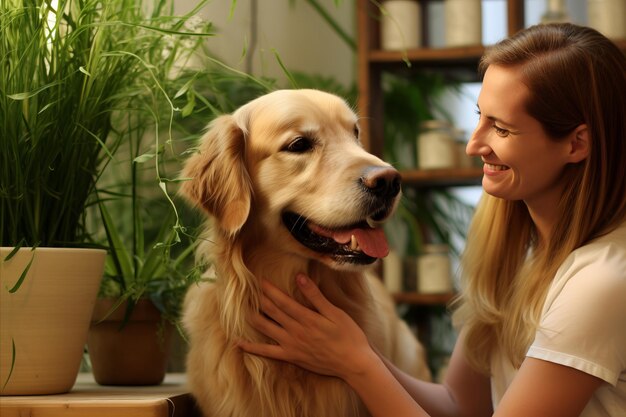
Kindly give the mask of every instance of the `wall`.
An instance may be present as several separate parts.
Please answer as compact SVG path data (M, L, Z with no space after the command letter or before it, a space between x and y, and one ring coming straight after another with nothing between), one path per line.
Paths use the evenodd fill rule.
M312 7L304 0L214 0L204 8L201 16L214 23L219 35L209 41L210 50L226 62L240 70L250 72L257 76L265 76L285 80L284 74L274 55L275 50L287 68L293 70L333 77L345 85L354 82L356 57L352 51L332 30ZM342 28L354 36L355 32L355 8L353 0L317 0L336 19ZM195 0L176 0L176 6L179 13L186 12L195 4ZM252 51L252 60L244 56L246 50ZM255 3L257 12L253 12Z

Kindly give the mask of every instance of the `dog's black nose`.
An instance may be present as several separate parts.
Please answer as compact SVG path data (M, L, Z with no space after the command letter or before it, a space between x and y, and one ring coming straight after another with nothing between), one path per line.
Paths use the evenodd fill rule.
M399 194L401 186L401 177L398 171L391 167L369 167L361 178L361 182L367 189L371 193L380 198L393 198Z

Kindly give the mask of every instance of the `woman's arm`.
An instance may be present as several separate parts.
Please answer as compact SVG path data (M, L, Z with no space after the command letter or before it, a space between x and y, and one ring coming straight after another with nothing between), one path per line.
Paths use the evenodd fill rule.
M603 383L601 379L573 368L538 359L527 357L524 361L517 375L507 390L493 417L579 417L594 392Z
M438 384L422 381L414 378L395 367L391 362L384 358L383 360L394 376L417 402L434 417L450 417L454 416L465 417L485 417L493 415L490 381L489 376L480 373L471 368L465 359L464 348L464 333L462 330L456 343L443 384Z
M395 376L414 399L433 416L485 416L504 417L579 417L595 391L603 382L601 379L573 368L530 357L526 358L516 376L506 392L494 415L492 409L489 378L474 371L467 363L464 358L463 332L461 332L453 353L444 384L438 385L416 380L403 373L387 361L387 365ZM443 388L449 396L450 401L441 401L441 392Z

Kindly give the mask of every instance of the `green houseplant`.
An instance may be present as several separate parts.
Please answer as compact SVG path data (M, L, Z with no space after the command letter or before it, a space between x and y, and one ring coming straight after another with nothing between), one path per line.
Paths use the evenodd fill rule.
M192 42L183 38L169 43L169 54L184 55L193 52L195 65L189 68L174 61L163 61L158 68L161 91L157 94L148 89L133 98L132 112L124 114L126 129L119 133L122 137L120 147L97 183L97 205L90 212L96 219L92 234L95 240L108 248L104 275L88 337L88 350L93 373L97 382L107 385L153 385L163 382L171 339L175 336L174 327L184 337L179 326L181 303L188 287L199 280L205 265L194 264L194 249L200 241L194 232L202 220L200 215L176 200L176 183L186 180L177 178L181 158L194 150L192 146L210 120L218 114L230 111L273 87L273 80L261 80L228 67L210 53L202 38ZM166 120L166 129L158 129Z
M140 155L142 144L148 136L141 127L121 146L112 164L101 180L116 173L111 185L98 186L97 223L103 226L100 234L108 249L104 275L87 339L88 350L94 376L98 383L106 385L153 385L161 383L165 375L173 327L177 325L182 298L189 285L199 279L199 269L193 265L193 252L197 242L189 226L182 228L177 209L151 178L142 179L151 167L144 167L142 160L154 159L151 153Z
M97 203L96 183L125 136L119 132L135 129L118 115L130 111L146 90L164 93L162 79L153 60L160 52L158 63L178 61L181 55L167 54L173 38L187 41L209 35L204 30L189 30L183 26L198 9L180 17L172 16L170 2L164 0L147 5L132 0L61 0L57 1L11 0L3 3L0 12L0 105L2 146L0 150L0 272L2 304L0 387L1 394L48 394L68 391L74 383L82 355L91 313L102 274L106 251L95 248L95 259L80 262L78 256L90 251L92 241L86 228L85 215L87 208ZM44 260L45 253L58 248L72 248L70 254L54 255L63 268L47 278L35 274L52 269ZM84 277L87 267L94 267L93 278ZM74 280L66 283L58 280L70 274ZM45 306L41 303L52 300L58 304ZM73 342L71 346L58 346L65 341ZM88 301L83 307L78 304L80 300Z

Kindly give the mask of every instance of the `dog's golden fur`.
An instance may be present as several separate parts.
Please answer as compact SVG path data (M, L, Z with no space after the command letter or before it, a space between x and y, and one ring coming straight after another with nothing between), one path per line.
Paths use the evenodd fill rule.
M283 223L280 216L287 210L330 228L352 224L363 219L363 208L357 204L361 199L362 187L356 185L367 167L389 167L384 162L363 150L357 139L357 117L341 98L315 90L280 90L254 100L230 115L221 116L214 120L202 140L199 151L187 161L183 173L188 179L181 190L191 201L206 210L212 220L212 227L201 252L212 261L216 279L191 288L185 302L184 325L190 339L187 370L191 390L206 417L297 417L365 416L367 412L351 389L339 379L315 374L289 364L244 353L235 346L238 340L266 340L246 322L250 313L258 309L261 276L303 302L293 283L296 273L305 272L316 282L329 300L352 316L378 350L408 372L424 379L430 378L422 347L406 326L396 315L393 302L378 279L369 271L310 249L298 242ZM303 137L309 142L293 143Z

